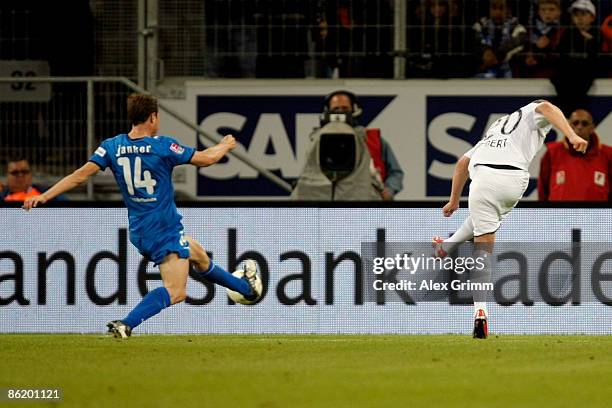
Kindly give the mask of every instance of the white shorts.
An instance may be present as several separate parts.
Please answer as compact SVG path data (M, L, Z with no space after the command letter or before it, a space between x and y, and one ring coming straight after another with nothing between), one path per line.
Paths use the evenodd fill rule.
M511 211L522 197L528 185L529 179L529 172L522 170L500 170L481 165L477 165L470 175L472 179L469 194L469 210L474 226L474 236L479 236L497 231L503 218Z

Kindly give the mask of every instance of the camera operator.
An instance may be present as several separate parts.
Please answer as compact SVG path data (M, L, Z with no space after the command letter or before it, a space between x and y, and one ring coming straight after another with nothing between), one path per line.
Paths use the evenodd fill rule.
M362 114L362 109L355 95L349 91L339 90L331 93L325 98L324 115L330 113L344 113L352 115L352 124L357 135L365 140L371 157L384 185L383 189L380 193L383 200L388 201L393 200L395 195L403 189L403 183L404 173L397 160L390 145L380 134L380 129L367 129L357 123L358 117Z
M315 200L392 200L395 194L401 190L402 186L403 173L389 145L381 138L379 129L366 129L356 122L362 110L354 94L347 91L336 91L325 98L324 112L321 117L321 126L310 135L312 145L308 153L303 171L292 194L292 199Z

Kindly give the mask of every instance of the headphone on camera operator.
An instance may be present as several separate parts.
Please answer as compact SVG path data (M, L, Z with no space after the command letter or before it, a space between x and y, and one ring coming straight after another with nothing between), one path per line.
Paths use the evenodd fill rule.
M337 90L327 95L324 99L324 108L322 113L319 118L320 120L320 126L322 127L331 122L342 122L352 126L358 125L358 118L363 112L362 108L355 94L349 91L343 90ZM351 111L344 109L336 108L332 110L330 107L331 98L338 95L344 95L348 97L351 103Z

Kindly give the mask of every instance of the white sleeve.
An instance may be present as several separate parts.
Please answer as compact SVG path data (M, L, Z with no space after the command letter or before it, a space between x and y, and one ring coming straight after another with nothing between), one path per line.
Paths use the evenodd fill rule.
M545 116L535 110L540 104L542 102L533 102L523 108L525 111L525 116L528 123L530 129L536 130L550 125L549 121L547 120Z
M479 144L478 142L475 146L474 146L469 150L465 153L462 155L471 159L475 151Z

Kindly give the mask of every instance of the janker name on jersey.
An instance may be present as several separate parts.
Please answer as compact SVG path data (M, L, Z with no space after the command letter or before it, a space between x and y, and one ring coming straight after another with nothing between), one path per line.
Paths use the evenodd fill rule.
M151 152L151 145L141 146L127 146L119 145L117 148L116 157L120 157L121 155L128 154L140 153L142 154Z

